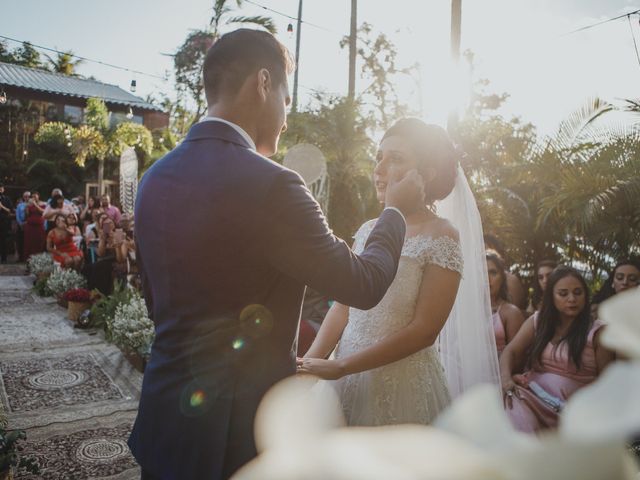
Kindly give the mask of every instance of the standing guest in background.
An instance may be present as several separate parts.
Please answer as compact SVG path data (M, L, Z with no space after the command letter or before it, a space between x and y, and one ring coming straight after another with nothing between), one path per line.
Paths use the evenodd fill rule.
M28 260L31 255L40 253L45 250L46 235L43 216L45 205L40 199L38 192L33 192L26 210L26 222L24 228L24 252L25 260Z
M104 212L112 219L116 226L120 225L121 217L121 213L119 209L115 206L111 205L110 199L109 195L103 195L101 198L101 206Z
M58 213L53 219L54 227L47 236L47 251L53 255L54 261L59 263L63 268L72 268L76 270L80 270L82 266L83 256L82 252L77 248L73 240L72 235L68 230L68 226L66 220L65 215Z
M536 432L557 426L559 412L574 392L594 381L614 358L614 354L602 346L599 339L603 326L602 322L590 320L589 292L584 278L574 268L559 266L550 276L543 297L540 312L527 320L511 343L507 345L500 359L503 392L508 415L515 428L524 432ZM517 375L526 365L528 369L523 375Z
M96 197L89 197L87 203L84 207L80 214L79 219L84 227L89 224L95 222L95 219L92 212L96 211L101 212L100 200Z
M594 318L598 318L597 310L597 306L609 298L621 292L629 289L638 287L640 283L640 260L628 258L619 261L616 265L600 290L594 296L592 308L592 314Z
M65 200L61 193L55 193L49 201L44 212L44 217L47 222L51 221L51 222L46 225L48 230L55 228L55 222L52 221L56 216L61 214L65 216L76 212L73 205ZM60 192L60 189L54 189L54 191Z
M4 185L0 183L0 262L4 264L7 262L8 248L8 239L11 229L11 215L13 208L13 204L10 198L4 192Z
M498 356L500 356L506 345L513 339L524 322L524 317L520 309L511 303L510 304L507 290L506 273L503 260L498 253L490 250L486 254L487 268L490 290L493 324L496 340L496 345L498 352Z
M26 223L27 209L31 195L29 191L25 191L22 196L16 207L16 221L18 228L16 235L16 244L18 252L19 262L25 262L24 247L24 228Z
M498 253L505 263L505 270L508 295L511 300L511 303L515 305L524 312L527 306L527 295L521 280L518 276L508 271L508 267L506 251L504 245L496 236L489 234L484 235L485 248L488 250L492 250Z
M556 262L552 260L542 260L537 264L536 271L536 276L534 280L533 289L534 290L533 295L526 312L529 316L540 310L543 294L547 284L549 276L557 266Z

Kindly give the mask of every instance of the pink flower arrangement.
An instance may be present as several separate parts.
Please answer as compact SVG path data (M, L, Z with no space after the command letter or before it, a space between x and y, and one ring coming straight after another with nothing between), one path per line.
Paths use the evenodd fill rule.
M80 288L75 288L77 289L72 289L64 293L63 297L65 301L70 302L90 303L92 299L92 295L90 291L86 289Z

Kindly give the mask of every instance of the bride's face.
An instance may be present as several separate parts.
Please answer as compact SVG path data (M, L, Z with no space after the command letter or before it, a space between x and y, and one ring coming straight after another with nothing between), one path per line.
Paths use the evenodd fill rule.
M389 136L382 141L379 147L376 157L376 164L373 177L377 198L382 204L385 200L386 188L390 178L400 179L408 172L413 169L416 169L418 165L416 156L410 148L406 140L399 136Z

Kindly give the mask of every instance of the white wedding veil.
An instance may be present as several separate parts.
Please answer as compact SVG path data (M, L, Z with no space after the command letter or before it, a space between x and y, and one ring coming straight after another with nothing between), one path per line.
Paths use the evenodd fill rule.
M438 347L451 394L454 399L476 384L491 383L500 389L500 378L496 345L493 327L483 235L481 219L474 197L462 168L459 165L454 189L446 198L436 204L437 214L451 222L459 232L461 250L464 264L462 277L456 299L449 317L439 336Z

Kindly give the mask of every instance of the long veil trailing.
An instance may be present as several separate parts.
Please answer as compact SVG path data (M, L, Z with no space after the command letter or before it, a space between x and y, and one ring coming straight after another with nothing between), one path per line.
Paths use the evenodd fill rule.
M452 397L457 397L473 386L482 383L492 383L499 389L500 381L497 352L493 328L482 225L479 211L463 170L459 165L454 189L451 194L437 204L437 212L440 217L448 219L459 231L464 266L463 275L452 311L439 337L438 347Z

